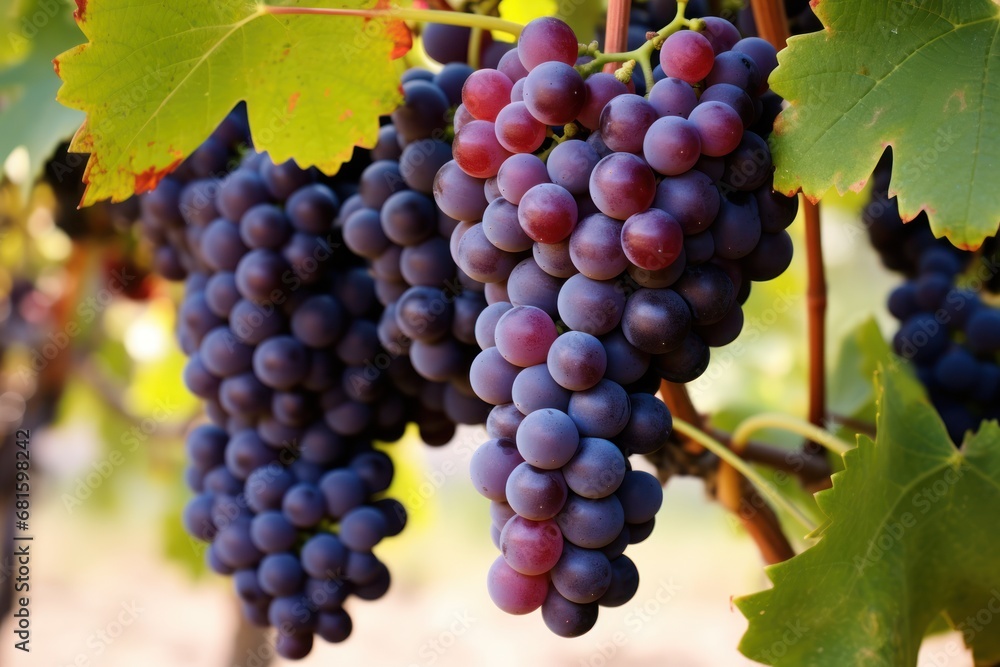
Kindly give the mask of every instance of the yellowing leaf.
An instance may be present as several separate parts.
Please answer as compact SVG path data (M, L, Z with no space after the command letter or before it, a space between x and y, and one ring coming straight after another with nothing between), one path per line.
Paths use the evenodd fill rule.
M152 188L202 142L237 103L246 100L254 146L280 162L294 157L301 166L315 166L330 174L351 157L354 146L372 147L377 139L378 117L392 111L401 101L398 58L410 47L410 33L403 23L393 19L268 13L263 4L241 0L79 0L78 22L90 41L60 56L59 65L64 82L58 99L68 106L87 112L87 119L70 146L74 151L91 153L85 178L88 185L83 205L109 198L118 201ZM328 8L371 9L375 0L290 0L277 5Z
M780 115L773 138L776 188L790 193L800 188L809 196L817 199L833 185L841 193L863 187L883 150L892 145L894 158L891 192L898 194L901 215L908 221L925 209L936 236L944 235L961 248L974 248L996 233L1000 219L1000 59L1000 5L992 0L813 0L815 10L826 30L790 39L769 82L792 106Z

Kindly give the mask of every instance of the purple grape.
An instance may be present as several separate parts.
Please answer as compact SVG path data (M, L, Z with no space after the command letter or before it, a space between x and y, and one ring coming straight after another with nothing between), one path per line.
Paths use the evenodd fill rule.
M590 334L579 331L568 331L555 339L548 351L547 366L550 374L559 385L571 391L584 391L599 383L608 368L608 356L600 340Z
M508 158L501 167L497 175L498 185L501 193L507 201L515 205L519 204L525 193L536 185L549 182L549 178L545 163L540 160L537 156L528 154L517 154Z
M582 108L585 100L585 86L581 75L570 65L562 62L548 61L531 68L525 81L523 93L524 103L535 118L546 125L564 125L573 121Z
M554 588L563 597L576 604L585 604L595 602L604 595L610 586L612 579L612 569L610 561L600 550L584 549L567 544L552 572L551 577Z
M693 85L705 78L712 71L715 53L712 43L703 35L692 31L686 30L674 33L666 39L660 51L660 63L665 74L669 77L677 78Z
M621 286L611 281L595 281L579 274L566 281L558 295L558 304L559 316L569 328L598 336L608 333L618 325L621 319L626 300Z
M600 126L600 115L607 103L616 97L627 94L628 90L626 86L609 73L599 72L588 77L585 81L585 102L577 117L578 122L590 130L597 130Z
M515 514L502 528L499 541L503 558L512 569L523 575L542 575L552 569L560 559L563 551L563 538L559 528L554 520L533 521Z
M542 521L553 518L562 510L567 498L567 488L561 472L557 470L545 470L537 468L525 462L516 467L508 477L505 491L507 501L519 516L536 521Z
M517 50L518 57L524 68L529 72L541 65L550 61L556 61L570 66L576 63L578 50L577 39L571 28L564 22L556 18L542 17L531 21L523 29L518 39Z
M594 603L584 605L569 601L565 598L553 587L549 592L542 606L542 616L547 627L558 636L570 638L580 636L589 631L596 623L598 615L598 605Z
M569 238L569 253L574 266L580 273L593 280L609 280L618 276L628 267L628 261L621 246L621 235L622 223L601 213L596 213L581 219Z
M545 312L533 306L516 306L502 315L497 323L495 333L496 348L507 361L522 368L545 362L550 347L557 336L555 324Z
M658 172L665 175L680 175L694 167L700 157L701 141L699 132L694 124L682 118L669 116L655 121L646 134L643 143L643 154L647 162Z
M576 453L579 437L576 427L568 415L556 409L546 408L532 412L526 416L517 428L516 439L518 450L526 462L537 468L548 470L555 470L564 466Z
M506 486L512 471L524 462L513 439L500 438L490 440L482 444L474 453L470 462L470 475L474 487L480 494L489 499L497 502L506 501Z
M491 567L487 576L487 586L490 597L496 606L506 613L520 615L527 614L539 608L545 600L548 590L548 578L543 575L525 575L518 572L509 566L501 555L496 560Z
M633 94L624 94L611 99L600 114L600 133L605 144L613 151L627 153L642 153L644 136L657 119L657 111L643 97Z
M688 120L697 128L701 141L701 150L703 154L714 157L724 156L736 149L739 144L743 134L743 122L736 110L730 106L721 102L711 101L699 104L690 114Z
M649 166L638 156L626 153L614 153L602 159L595 167L591 175L590 186L590 194L600 211L612 218L623 220L634 214L647 209L652 204L655 193L655 177Z
M616 496L612 495L599 499L588 499L570 493L561 512L556 516L556 520L566 540L576 546L591 549L598 549L607 545L614 541L624 527L624 513L620 502Z
M585 391L572 393L569 403L567 413L576 425L582 437L614 438L625 428L630 416L630 402L627 394L621 386L611 380L601 380L597 385Z
M629 297L622 320L622 329L627 341L640 350L650 354L662 354L679 346L689 331L692 323L691 312L688 306L678 293L670 289L644 289L639 290Z
M511 392L512 401L523 414L527 415L536 410L548 408L564 411L568 408L570 393L558 385L552 378L544 363L521 370L514 380Z
M719 211L721 200L718 190L710 178L699 171L693 170L681 175L664 178L657 187L653 206L669 213L681 226L686 235L695 234L709 227L712 223Z
M602 438L586 437L580 440L579 447L575 455L563 468L563 474L569 489L574 493L585 498L596 499L609 496L619 488L626 473L626 458L614 443Z
M676 117L687 118L698 102L698 98L691 85L679 79L669 77L655 83L649 94L648 101L660 117Z

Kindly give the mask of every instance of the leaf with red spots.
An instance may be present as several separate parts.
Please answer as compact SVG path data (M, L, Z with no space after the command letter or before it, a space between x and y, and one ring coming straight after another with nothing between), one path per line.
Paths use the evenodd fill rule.
M331 174L350 158L355 146L372 147L376 143L380 116L389 113L401 102L399 57L410 47L410 34L404 23L387 17L374 18L266 13L262 4L240 0L173 0L169 3L132 0L77 0L77 16L88 42L60 56L63 85L57 98L66 106L86 112L87 120L74 139L71 150L91 153L85 177L87 184L83 205L109 198L118 201L151 188L199 146L236 104L245 100L255 147L280 162L293 158L302 166L315 166ZM370 9L377 0L286 0L273 5L331 8Z
M826 30L790 39L769 82L792 105L779 116L772 142L776 171L774 187L790 193L801 188L808 197L819 198L833 186L840 192L862 189L886 146L893 147L892 193L898 194L900 213L907 220L926 210L933 231L961 247L974 248L996 233L1000 222L1000 56L1000 6L992 0L882 0L862 3L855 0L827 0L812 3Z
M0 166L17 147L24 147L28 152L30 175L37 175L58 145L69 139L82 120L82 115L57 103L54 99L60 83L57 73L60 63L54 57L77 42L82 37L72 18L72 3L34 0L9 3L0 9Z

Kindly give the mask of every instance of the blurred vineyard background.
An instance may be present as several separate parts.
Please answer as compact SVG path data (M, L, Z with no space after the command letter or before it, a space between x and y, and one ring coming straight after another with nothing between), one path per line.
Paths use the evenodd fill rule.
M206 572L203 545L185 534L179 517L189 494L184 483L184 434L203 419L198 401L182 386L184 359L174 339L176 308L183 287L152 274L150 249L140 239L135 201L77 212L80 157L62 154L50 165L48 182L36 183L30 163L39 157L19 148L8 157L0 190L0 425L0 483L10 488L12 429L30 428L32 453L32 654L14 651L9 618L0 618L0 665L254 667L276 662L268 637L241 623L230 581ZM488 504L467 485L468 460L483 431L466 428L444 449L428 449L413 435L386 447L398 467L389 495L402 500L412 519L401 536L376 548L380 558L392 564L393 583L387 597L373 604L354 603L355 632L345 645L321 645L301 664L506 666L512 664L595 667L611 665L702 667L751 664L735 650L746 623L729 598L763 588L766 582L755 547L734 519L706 500L706 490L697 480L671 479L653 537L630 552L643 576L637 596L623 607L605 610L594 632L571 642L551 635L539 621L504 615L488 599L484 581L495 552L489 538ZM708 372L690 387L696 405L722 427L751 412L778 410L798 415L806 413L805 260L800 252L787 274L754 290L746 307L747 326L739 341L715 354ZM884 296L898 280L883 269L869 245L860 215L864 194L824 200L824 242L831 289L829 319L831 377L837 376L836 352L842 340L873 315L889 330ZM954 635L927 642L920 665L971 665ZM5 548L0 561L0 609L8 613L11 577L9 496L0 503ZM0 111L18 98L0 73ZM852 398L849 388L832 395L848 412ZM53 128L22 127L26 141ZM37 124L79 122L40 114ZM798 220L790 230L801 249L802 224Z

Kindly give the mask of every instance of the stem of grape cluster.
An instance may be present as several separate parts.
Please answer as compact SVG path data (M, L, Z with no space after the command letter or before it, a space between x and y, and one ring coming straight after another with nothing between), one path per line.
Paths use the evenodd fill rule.
M395 7L384 9L311 8L307 7L264 5L261 13L275 15L313 15L344 16L374 18L387 18L400 20L451 25L463 27L502 31L517 37L524 28L521 24L491 16L458 12Z
M677 13L674 19L666 26L658 31L655 37L647 41L633 51L613 53L603 53L597 52L593 61L576 67L581 75L585 78L599 71L607 64L635 60L642 68L647 88L651 89L654 83L653 72L650 62L653 51L659 48L667 37L684 28L696 28L705 24L698 19L688 19L684 17L687 1L679 1L677 5Z
M482 44L483 30L477 27L472 29L471 31L467 54L467 62L472 69L479 69L480 63L480 53Z
M738 454L708 434L685 421L675 418L673 422L674 430L699 443L742 474L760 493L785 510L810 532L814 531L816 527L812 521L803 511L784 496L777 490L747 462L742 459Z
M761 430L771 428L778 429L795 433L821 445L830 451L842 455L854 448L851 444L820 428L808 422L792 416L779 413L764 413L746 419L736 428L731 437L731 445L734 452L740 453L745 449L752 435Z
M474 69L480 69L480 56L482 48L484 28L478 27L474 27L471 31L467 54L467 63ZM488 16L492 16L492 14L499 4L499 0L488 0L479 4L474 8L474 12L479 15Z

